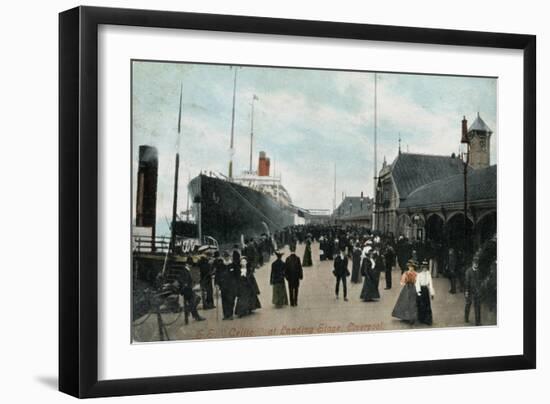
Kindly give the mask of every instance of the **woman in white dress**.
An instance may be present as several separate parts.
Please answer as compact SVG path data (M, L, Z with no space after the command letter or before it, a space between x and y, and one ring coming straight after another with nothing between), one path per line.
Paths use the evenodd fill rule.
M429 265L427 261L422 261L421 269L416 278L416 283L415 283L417 295L418 321L431 326L433 321L432 315L431 302L435 295L432 278L431 274L429 270Z

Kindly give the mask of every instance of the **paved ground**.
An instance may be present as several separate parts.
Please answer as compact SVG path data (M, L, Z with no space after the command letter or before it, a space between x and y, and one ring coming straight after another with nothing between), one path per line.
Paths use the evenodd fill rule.
M269 284L270 263L256 270L256 278L261 291L259 298L263 307L250 316L222 322L221 301L216 309L198 311L207 321L197 322L191 319L189 324L185 326L183 316L167 315L163 317L166 322L174 322L166 327L170 340L281 335L386 330L394 330L430 327L422 324L411 325L391 317L391 313L400 291L399 281L401 273L398 269L393 269L393 289L384 291L385 283L384 273L381 275L379 289L382 298L377 302L364 302L358 298L363 284L351 284L348 277L348 302L343 301L342 296L336 301L334 294L335 277L331 274L333 261L318 261L318 243L313 243L313 267L304 268L304 278L300 287L297 307L286 306L277 310L271 303L272 290ZM446 278L434 278L436 295L432 303L434 323L431 327L468 326L463 320L464 296L461 292L454 295L448 293L449 283ZM141 324L134 327L134 340L139 341L156 341L160 339L157 317L152 315ZM496 315L482 307L482 321L484 325L496 325ZM303 246L298 245L297 255L303 256ZM289 254L286 249L283 259Z

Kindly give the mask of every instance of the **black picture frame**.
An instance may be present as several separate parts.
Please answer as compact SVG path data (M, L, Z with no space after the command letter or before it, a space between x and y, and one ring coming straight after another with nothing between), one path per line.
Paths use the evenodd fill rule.
M221 389L330 382L525 369L536 368L536 36L528 35L403 27L317 21L142 10L87 7L78 7L59 14L59 287L59 390L80 398ZM100 24L299 36L413 43L518 49L523 51L524 68L523 85L523 218L524 222L523 243L523 351L521 355L457 359L272 370L98 381L98 74L98 28Z

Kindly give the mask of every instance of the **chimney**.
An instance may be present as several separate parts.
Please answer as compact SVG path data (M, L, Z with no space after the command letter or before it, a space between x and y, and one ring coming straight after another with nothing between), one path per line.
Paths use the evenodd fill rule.
M139 145L139 166L137 178L136 213L136 226L143 227L150 227L153 241L155 237L156 215L157 186L158 170L158 153L155 147L144 145ZM151 248L154 250L154 243Z
M266 153L262 150L259 154L258 173L259 176L269 176L270 174L270 159L266 157Z
M462 122L462 134L461 143L469 143L469 140L467 134L467 121L464 115Z

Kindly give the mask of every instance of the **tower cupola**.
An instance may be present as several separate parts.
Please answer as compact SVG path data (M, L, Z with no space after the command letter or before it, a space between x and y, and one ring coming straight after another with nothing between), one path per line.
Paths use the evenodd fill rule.
M467 134L468 142L470 145L470 153L469 164L473 169L488 167L490 164L490 142L493 131L489 127L483 120L478 113L477 117L469 128Z

